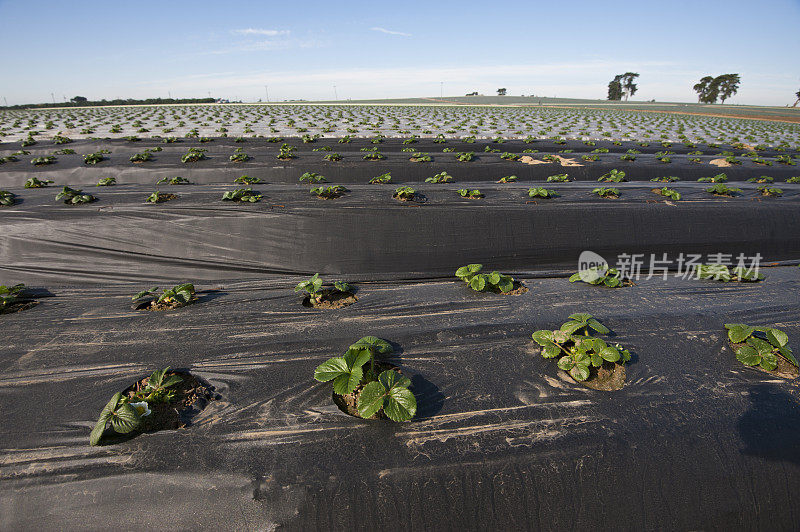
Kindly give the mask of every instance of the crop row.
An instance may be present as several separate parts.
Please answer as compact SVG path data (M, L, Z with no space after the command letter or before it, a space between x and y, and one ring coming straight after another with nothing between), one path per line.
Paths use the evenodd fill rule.
M344 412L366 419L387 418L394 421L409 421L417 411L417 399L410 388L411 382L388 358L395 349L392 343L374 336L366 336L351 345L344 355L332 357L317 366L313 376L319 382L332 382L335 402ZM625 384L625 365L632 360L632 353L621 344L608 342L599 336L611 334L610 329L589 313L573 313L557 330L536 330L531 335L543 358L556 360L558 368L577 383L599 390L620 390ZM162 426L147 417L154 411L185 406L185 384L191 380L193 390L204 387L194 376L186 372L171 371L168 367L154 373L115 395L102 411L90 438L92 445L100 444L103 440L141 431L175 427L171 425ZM730 323L724 325L730 346L741 363L783 378L797 378L798 362L790 348L788 335L779 328ZM326 286L318 274L297 284L294 291L303 294L303 305L321 309L341 308L358 302L357 288L338 280ZM195 304L199 301L193 283L183 283L163 290L156 287L132 295L132 308L138 311L169 311ZM458 269L454 274L473 291L512 295L527 293L527 287L512 277L497 271L484 272L481 264L469 264ZM764 276L742 268L729 268L719 263L698 266L699 278L729 282L760 282ZM605 266L575 274L569 281L581 280L591 285L618 288L633 285L616 270ZM25 295L25 285L0 286L0 314L31 309L37 303Z
M29 132L60 131L73 135L88 136L103 133L120 136L156 132L163 134L195 131L198 136L263 134L330 134L334 136L352 135L366 137L379 133L397 137L412 134L431 137L439 135L522 138L526 136L600 139L605 138L646 140L651 138L700 140L710 138L720 141L762 143L771 145L800 140L800 130L796 124L704 116L657 114L629 110L483 107L398 106L256 105L149 106L133 108L104 108L4 111L0 112L0 135L20 139Z

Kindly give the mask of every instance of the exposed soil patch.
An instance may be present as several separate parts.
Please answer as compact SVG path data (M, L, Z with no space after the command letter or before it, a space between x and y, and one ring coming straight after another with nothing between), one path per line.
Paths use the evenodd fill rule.
M710 161L709 160L709 164L719 167L730 167L733 165L732 164L728 162L723 158L717 158L719 159L714 159Z
M364 387L368 382L362 380L358 387L350 394L342 395L332 392L332 398L334 402L341 411L349 415L362 419L358 413L357 406L358 399ZM376 375L384 371L393 369L402 375L402 372L395 366L391 364L375 361L375 367ZM389 419L384 413L382 408L376 414L371 417L365 419ZM364 368L365 374L369 369L368 363Z
M182 378L182 382L168 388L175 391L175 398L169 403L148 403L152 413L142 418L142 425L137 432L153 432L161 430L171 430L185 427L191 424L191 420L205 408L209 402L217 398L213 386L200 380L188 372L170 371L167 376L176 375ZM127 397L133 398L137 390L144 389L150 377L146 377L128 388L122 394Z
M32 300L26 301L20 301L7 306L4 308L0 309L0 314L10 314L20 312L29 309L38 305L38 301Z
M541 164L548 164L547 162L535 159L531 156L525 155L525 156L520 157L519 162L526 164L532 165Z
M322 290L322 299L320 303L312 302L311 297L307 295L302 302L303 306L311 308L324 309L336 309L348 306L358 301L358 297L352 292L343 292L335 290Z
M598 368L590 365L590 375L588 379L584 381L576 381L566 372L561 372L576 383L591 389L605 391L615 391L623 388L626 380L626 371L625 366L612 362L604 361L603 365Z
M800 369L781 356L777 355L777 367L773 370L766 370L759 365L753 366L746 366L780 378L792 380L800 376ZM745 343L737 343L728 342L728 343L734 353L740 348L746 345ZM737 360L738 363L742 363Z
M578 163L576 159L571 159L558 155L554 155L560 162L561 166L570 167L580 167L584 165L579 163Z

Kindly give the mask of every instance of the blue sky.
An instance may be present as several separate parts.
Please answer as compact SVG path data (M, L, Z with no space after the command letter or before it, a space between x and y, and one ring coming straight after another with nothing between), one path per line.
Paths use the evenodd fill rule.
M615 74L633 70L641 75L635 100L696 101L692 86L703 75L736 72L743 78L740 92L728 103L789 105L800 86L800 69L796 55L800 47L800 0L631 2L564 1L352 2L343 1L263 2L186 2L42 1L0 1L0 48L3 60L0 94L10 104L51 101L51 91L59 102L78 94L93 99L126 97L219 97L249 101L266 98L265 84L271 100L404 97L461 95L476 90L487 95L504 86L512 94L604 99L608 82Z

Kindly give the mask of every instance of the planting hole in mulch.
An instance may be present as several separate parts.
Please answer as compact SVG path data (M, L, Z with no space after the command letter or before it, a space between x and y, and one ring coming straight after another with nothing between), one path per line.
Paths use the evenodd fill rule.
M158 198L155 203L162 203L173 200L178 198L179 197L175 194L164 193L159 195Z
M332 392L332 398L337 407L343 412L351 416L361 419L365 419L360 416L357 409L357 402L362 390L367 383L364 379L351 394L342 395ZM376 375L384 371L393 369L402 375L402 371L395 366L391 364L375 361L375 367ZM368 419L379 419L388 420L389 418L385 414L382 408L377 413ZM368 365L364 366L365 374L368 369Z
M336 290L322 290L322 299L320 303L312 302L310 296L303 297L302 305L309 308L324 309L336 309L346 307L358 301L358 297L354 293L349 291L343 292Z
M626 380L626 371L625 366L614 362L604 361L603 365L599 367L590 366L590 375L588 379L584 381L576 381L569 373L559 370L566 378L578 384L594 390L607 391L615 391L623 388Z
M171 387L175 395L172 401L165 403L149 402L150 414L141 418L142 424L136 432L141 433L154 432L162 430L172 430L189 426L193 418L201 412L209 402L220 398L214 391L213 386L184 371L170 371L165 375L170 376L175 375L181 378L181 382ZM145 388L149 379L149 375L124 390L123 395L132 399L137 391Z
M800 369L792 364L781 355L777 355L777 367L773 370L768 370L760 366L761 365L749 366L743 365L750 368L756 369L776 377L791 380L800 376ZM735 354L739 349L748 344L744 343L733 343L729 341L728 344Z
M175 304L157 303L157 299L147 299L131 305L133 310L158 312L163 311L173 310L190 305L198 300L197 296L193 296L190 302L186 304Z
M34 307L40 303L34 300L25 300L16 302L9 305L4 308L0 309L0 314L10 314L24 311Z
M498 290L497 293L504 295L519 295L528 292L527 286L523 283L519 281L513 281L514 288L507 292L502 292Z

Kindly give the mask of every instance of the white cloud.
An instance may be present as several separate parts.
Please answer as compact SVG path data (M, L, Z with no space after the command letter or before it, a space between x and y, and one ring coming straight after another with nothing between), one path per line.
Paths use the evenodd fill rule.
M289 30L258 29L258 28L248 28L244 29L238 29L232 30L232 33L240 35L252 35L271 36L271 37L285 35L291 34Z
M274 39L270 40L254 41L241 43L225 48L216 50L212 50L204 53L214 55L244 52L273 51L278 50L301 49L312 48L322 46L318 41L308 40L286 39Z
M371 30L386 34L393 35L395 35L407 37L413 36L409 33L402 32L390 30L380 27L372 27Z

